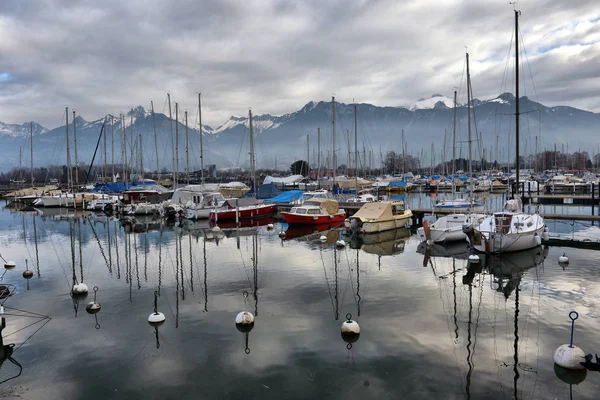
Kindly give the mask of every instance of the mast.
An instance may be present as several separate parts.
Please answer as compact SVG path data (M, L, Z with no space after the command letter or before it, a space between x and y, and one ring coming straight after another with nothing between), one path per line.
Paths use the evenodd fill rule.
M189 147L189 142L188 121L188 114L186 110L185 113L185 141L186 145L185 149L186 159L186 184L190 185L189 184L189 150L188 145Z
M310 137L311 136L307 135L307 173L310 177Z
M130 127L131 139L129 140L133 140L133 108L131 109L130 118ZM134 167L137 167L137 158L135 164L131 166L132 172L133 174ZM132 158L135 153L132 152Z
M31 179L31 183L33 189L34 184L33 165L33 126L31 121L30 123L30 161Z
M156 127L155 114L154 110L153 101L151 101L151 109L153 124L153 129L155 145L156 166L157 175L159 182L160 180L159 159L158 150L157 136Z
M357 135L357 104L354 104L354 124L355 136L354 140L355 154L354 166L355 184L356 196L357 202L358 200L358 156Z
M171 137L172 151L172 171L173 183L173 187L175 187L176 178L175 171L175 149L173 133L173 124L172 117L171 100L170 95L171 94L167 93L168 101L169 114L170 130Z
M202 123L201 102L201 93L198 93L198 99L199 117L199 121L200 143L200 152L201 174L201 183L203 186L204 182L204 170L203 149L203 132Z
M124 116L121 112L120 116L121 134L121 149L122 153L121 157L122 163L122 173L123 177L122 178L124 183L126 184L127 182L126 166L127 162L126 157L126 138L125 121Z
M468 122L468 144L469 166L469 178L471 190L471 195L473 194L473 190L472 163L471 159L472 157L472 143L471 120L471 100L470 81L469 58L468 52L466 54L467 81L467 100Z
M333 143L332 156L333 174L333 178L332 189L335 184L336 184L335 180L337 172L336 158L335 153L336 155L335 142L335 98L336 97L332 96L332 139Z
M249 142L250 148L250 170L251 180L253 187L254 197L256 197L257 189L254 175L255 173L254 147L254 141L253 134L254 136L252 118L252 113L249 109L249 122L250 138Z
M175 187L177 187L179 175L179 170L178 166L179 160L179 147L178 149L179 141L179 132L178 127L179 123L178 116L178 104L176 101L175 106Z
M112 174L111 181L114 182L115 173L114 168L114 118L111 114L111 148L112 146L111 153L111 158Z
M69 127L68 116L68 107L66 107L66 125L65 123L66 131L66 143L67 161L67 186L68 190L70 190L72 186L72 177L71 164L70 155L69 132L68 125Z
M402 152L402 170L403 178L404 180L405 168L405 142L404 135L404 131L402 128L402 133L401 137L402 143L401 142Z
M143 164L143 151L142 140L142 136L143 135L139 134L139 145L140 163L140 175L142 180L143 178L144 171Z
M317 182L318 182L320 178L321 162L320 140L320 129L319 127L317 131L318 135L317 140L318 141L317 146L317 153L318 163L317 167L318 171L317 178Z
M516 167L516 184L515 189L518 194L519 186L519 143L520 139L519 138L520 133L519 126L519 118L520 114L519 105L519 49L518 45L519 41L518 30L518 19L520 11L515 10L515 77L515 88L516 98L515 103L516 107L515 114L516 140L516 159L515 163Z
M75 184L77 187L79 183L78 176L79 169L78 162L77 142L76 127L76 120L75 111L73 111L73 125L74 145L75 165Z
M22 160L22 146L20 146L19 149L19 185L21 185L23 180Z
M107 136L105 131L104 138L104 166L103 181L106 182L107 172ZM105 117L104 123L106 122L106 118Z

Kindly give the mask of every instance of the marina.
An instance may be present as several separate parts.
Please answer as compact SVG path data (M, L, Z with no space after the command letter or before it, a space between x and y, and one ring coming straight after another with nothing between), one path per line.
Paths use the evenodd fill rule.
M201 399L491 399L598 399L600 391L600 159L597 63L600 21L595 3L495 2L313 2L266 0L254 3L228 2L87 2L7 0L0 13L3 58L0 64L0 261L0 398L8 400Z
M467 262L467 244L455 245L454 256L436 255L436 245L421 255L421 243L409 230L355 240L336 227L315 235L310 230L282 240L276 232L289 230L284 223L223 229L216 237L208 222L171 223L144 216L146 228L131 229L112 218L57 210L55 217L23 212L1 212L2 256L16 260L17 266L5 272L1 282L17 285L14 294L3 302L7 327L3 332L5 343L24 344L12 355L24 369L6 394L23 393L35 400L55 396L100 398L131 393L152 397L157 384L165 397L185 397L187 393L201 393L212 398L237 395L271 397L271 393L292 397L376 397L401 391L411 398L434 393L455 398L549 398L595 398L600 375L590 371L584 383L570 386L557 378L552 358L554 349L568 339L568 312L578 310L576 342L590 352L597 351L596 326L600 317L596 251L549 246L502 257L486 256L477 266ZM360 324L360 337L352 343L345 342L339 331L347 313ZM245 310L254 314L253 329L244 333L235 328L235 315ZM151 327L146 320L153 311L154 291L158 292L158 309L167 319L160 327ZM38 331L16 309L47 316L49 322ZM72 278L87 284L91 292L83 300L70 295ZM0 372L4 380L19 372L12 364L4 364ZM96 297L102 310L89 316L85 305ZM21 276L26 259L34 275L27 281ZM566 251L570 264L561 267L556 259ZM334 245L339 239L349 242L342 250ZM299 396L294 388L300 386L307 392ZM102 386L84 379L92 375Z

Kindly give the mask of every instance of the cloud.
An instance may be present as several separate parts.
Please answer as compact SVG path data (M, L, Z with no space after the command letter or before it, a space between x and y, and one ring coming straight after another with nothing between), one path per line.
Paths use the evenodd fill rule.
M51 127L59 125L65 104L89 120L111 113L116 114L139 104L146 106L153 100L159 112L166 111L166 92L185 109L195 110L198 90L203 93L203 119L216 128L231 115L244 115L250 106L258 113L280 114L294 111L310 100L328 99L332 93L342 102L360 101L384 105L406 105L437 92L448 95L461 83L466 45L471 55L474 95L485 99L511 89L507 61L515 14L507 3L489 0L476 3L450 0L397 2L389 0L346 2L292 2L276 0L253 2L224 1L216 2L183 0L176 2L121 1L109 0L104 2L56 0L37 1L5 0L0 16L0 78L0 93L1 121L16 123L33 119ZM595 79L600 48L600 21L595 0L564 2L539 0L521 3L521 34L539 101L550 105L567 104L594 111L600 110L600 84ZM531 78L523 81L533 93Z

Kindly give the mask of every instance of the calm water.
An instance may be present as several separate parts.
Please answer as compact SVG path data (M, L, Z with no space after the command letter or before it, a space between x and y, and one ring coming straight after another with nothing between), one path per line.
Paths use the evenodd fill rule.
M65 210L40 215L0 212L1 254L19 265L4 274L2 284L16 284L17 292L5 301L7 326L3 333L5 344L15 343L14 359L24 367L21 375L0 385L0 397L30 399L105 399L109 398L190 399L252 398L265 399L367 398L538 399L598 398L600 373L588 372L585 381L571 387L556 377L552 358L555 348L569 340L569 311L579 311L574 341L587 352L599 352L600 292L597 252L554 247L484 260L485 268L468 268L463 244L447 249L435 246L426 253L409 231L391 232L363 243L353 240L342 250L334 248L339 232L327 231L324 245L308 230L289 230L284 242L277 235L288 227L278 223L271 232L264 226L229 232L217 241L204 234L205 224L167 225L145 220L126 229L115 220L68 218ZM349 350L340 335L340 326L348 312L361 326L361 336ZM246 309L256 315L256 323L247 336L235 328L235 314ZM153 311L154 290L160 290L158 309L166 315L167 322L156 330L147 324L147 316ZM88 298L75 304L69 294L74 274L91 288ZM94 316L85 312L85 305L93 299L92 286L98 286L97 298L103 309ZM20 369L6 361L0 369L0 381L16 375ZM22 277L26 258L35 276L27 282ZM556 260L565 251L571 262L564 270ZM455 258L438 256L455 253Z

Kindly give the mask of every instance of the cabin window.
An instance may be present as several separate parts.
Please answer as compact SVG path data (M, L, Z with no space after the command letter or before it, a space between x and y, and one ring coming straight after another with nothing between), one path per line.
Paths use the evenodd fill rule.
M296 212L298 214L305 214L307 213L307 209L303 208L298 208Z
M318 209L308 209L308 214L320 214L320 210Z
M297 211L297 207L292 207L294 208L291 208L290 212L292 213L296 213Z

